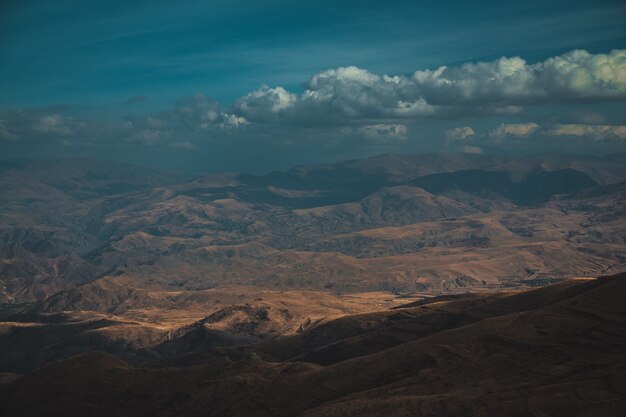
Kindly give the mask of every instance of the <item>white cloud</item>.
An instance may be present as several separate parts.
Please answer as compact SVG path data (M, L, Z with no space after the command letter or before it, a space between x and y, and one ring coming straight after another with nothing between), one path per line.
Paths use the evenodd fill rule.
M69 136L75 134L72 125L74 124L73 120L64 117L58 114L52 114L41 117L37 123L33 127L34 130L43 133L50 134L65 135Z
M507 137L519 137L524 138L530 136L540 128L538 124L530 122L532 123L503 124L492 130L488 134L488 136L493 139L503 139Z
M245 117L223 111L219 103L208 98L202 94L198 94L181 99L174 108L155 115L143 117L129 117L124 126L124 132L127 136L126 142L139 142L149 146L166 145L173 148L183 148L190 149L190 146L195 146L193 142L219 136L222 131L231 131L249 123Z
M575 50L563 55L551 58L542 63L535 66L541 86L548 95L577 98L603 98L618 97L623 98L626 92L626 50L614 50L607 54L591 54L584 50Z
M418 96L402 93L403 87L410 87L411 83L406 77L396 77L380 76L356 67L347 67L323 71L313 76L307 84L307 89L299 96L288 92L280 87L272 88L264 87L237 100L234 109L248 119L254 121L290 120L295 121L313 121L317 123L345 123L347 119L401 118L422 117L434 114L437 109Z
M383 142L395 140L406 140L407 128L404 124L374 124L372 125L367 125L356 128L346 128L342 129L344 133L349 133L353 132L360 136L361 136L368 140L378 142Z
M158 116L164 123L163 127L165 128L174 126L179 128L197 130L205 130L212 126L221 122L222 109L219 103L208 98L202 94L196 94L193 96L187 97L179 101L175 109L163 113Z
M248 123L247 119L243 117L237 116L233 114L227 115L229 114L223 114L222 117L223 117L223 121L220 125L220 127L228 129L229 128L235 128L248 124Z
M626 98L626 50L614 50L607 54L592 54L583 50L576 50L530 65L520 57L508 58L504 57L490 62L466 63L459 67L441 67L433 71L428 70L415 72L413 78L424 98L431 104L450 104L451 100L470 103L497 103L522 104L536 102L557 102L575 99L592 99L603 100L611 98Z
M463 150L464 153L477 154L483 154L483 152L482 148L475 146L463 146L462 150Z
M603 140L615 138L623 140L626 139L626 126L620 125L597 125L575 124L560 124L547 129L544 133L549 136L564 136L587 137L596 140Z
M450 129L445 132L446 139L451 141L458 140L462 140L474 135L475 135L475 131L469 126L461 127Z
M597 141L616 140L626 140L626 125L583 124L567 124L541 125L530 122L525 123L502 124L486 133L476 132L470 127L452 129L447 131L447 139L465 139L469 138L483 141L487 138L497 140L514 137L519 138L530 138L530 137L546 139L552 137L571 137L589 139ZM465 129L471 131L471 135L464 136Z
M294 106L297 99L297 95L287 92L283 87L270 88L264 85L257 90L252 92L237 100L234 105L235 110L241 114L247 119L255 121L272 120L276 114L283 112Z
M584 101L608 101L619 107L626 99L626 50L615 50L605 55L576 50L531 65L519 57L505 57L490 61L415 71L408 75L381 75L353 66L326 70L313 75L298 95L281 87L262 86L240 98L227 108L201 94L181 99L172 109L145 116L130 116L119 122L86 121L69 117L71 110L60 106L34 109L0 111L0 139L23 143L50 143L51 139L63 143L101 145L134 143L158 147L186 148L190 145L201 148L200 143L221 138L288 142L322 140L335 143L357 139L384 142L404 140L411 134L416 139L427 136L416 128L418 120L426 118L467 119L482 115L505 115L522 112L524 106L547 103L578 103ZM445 131L446 145L474 153L480 151L470 147L484 141L487 147L506 138L588 137L597 141L626 140L625 126L608 126L607 120L618 119L591 113L587 118L559 118L583 124L540 126L535 123L502 124L490 131L480 132L469 126L462 126Z
M529 64L521 57L505 57L489 62L467 63L457 67L443 67L433 70L417 70L411 77L379 75L358 67L346 67L327 70L314 75L306 85L306 90L300 95L292 94L281 87L271 88L265 86L238 99L234 110L251 121L307 121L340 123L350 119L385 119L418 118L437 116L461 116L481 114L519 113L524 105L539 103L594 101L626 99L626 50L614 50L607 54L594 54L581 50L575 50L539 63Z

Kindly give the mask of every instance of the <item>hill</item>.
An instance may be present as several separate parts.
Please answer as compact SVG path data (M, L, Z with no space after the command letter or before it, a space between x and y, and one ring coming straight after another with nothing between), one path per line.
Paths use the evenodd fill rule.
M521 293L434 299L386 311L348 316L287 338L240 348L211 350L156 363L149 367L134 367L101 353L88 353L48 365L0 385L0 409L5 415L128 416L144 413L161 416L226 416L387 416L410 415L434 416L539 415L616 416L626 407L626 364L623 353L626 346L626 311L622 300L626 293L626 274L596 279L573 280Z

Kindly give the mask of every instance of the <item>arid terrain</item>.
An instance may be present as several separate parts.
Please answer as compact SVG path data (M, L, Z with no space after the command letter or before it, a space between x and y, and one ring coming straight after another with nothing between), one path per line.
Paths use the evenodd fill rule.
M580 276L594 276L620 271L626 264L624 253L626 230L624 204L626 193L626 155L615 155L603 158L544 155L536 157L514 158L459 154L390 155L323 166L300 167L263 176L220 174L189 179L114 163L84 160L10 161L0 164L0 300L6 303L37 302L64 290L81 292L80 285L111 277L122 277L129 286L166 290L204 290L225 285L252 285L275 289L320 289L338 293L372 291L412 292L465 290L472 287L509 288Z
M0 1L0 417L626 417L626 0L437 1L289 0L253 1Z
M601 278L570 280L518 294L468 294L431 299L377 312L345 316L286 337L239 347L206 349L155 361L137 367L101 352L86 353L49 364L23 376L3 373L0 388L0 410L5 415L34 416L150 416L444 416L548 415L553 416L618 416L626 406L626 311L624 302L626 275Z
M550 154L518 158L464 154L391 155L326 165L298 167L261 176L233 173L212 174L193 178L100 160L13 160L0 162L0 414L25 416L198 415L233 416L496 416L614 416L626 407L626 280L626 154L589 157Z

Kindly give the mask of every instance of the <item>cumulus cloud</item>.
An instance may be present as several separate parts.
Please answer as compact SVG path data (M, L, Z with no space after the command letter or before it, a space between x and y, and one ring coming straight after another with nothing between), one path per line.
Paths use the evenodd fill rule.
M400 75L391 76L375 74L365 69L348 67L326 70L315 75L309 80L303 93L297 96L281 87L270 88L265 86L237 100L234 107L235 111L249 120L263 122L274 121L313 120L317 123L369 119L413 119L437 116L454 117L481 114L498 114L519 113L524 105L543 103L561 103L587 101L626 100L626 50L614 50L607 54L592 54L583 50L575 50L539 63L529 64L521 57L504 57L488 62L468 63L455 67L442 66L434 70L418 70L409 77Z
M466 127L461 127L450 129L445 132L446 139L450 141L461 140L465 139L471 136L475 135L475 131L471 127L465 126Z
M197 94L193 96L181 99L173 110L165 111L155 117L162 123L162 128L174 127L195 130L207 130L211 125L216 125L223 121L223 113L219 103L206 97L204 94Z
M197 94L180 100L175 109L170 111L164 112L159 115L159 119L164 122L164 128L171 127L176 127L198 131L206 131L215 128L229 128L242 126L248 123L246 118L223 110L218 102L212 100L201 94Z
M459 128L447 131L449 137L456 138L471 139L474 144L481 143L485 143L489 139L498 141L509 138L533 138L537 140L545 140L550 138L563 137L586 139L596 141L621 141L626 140L626 125L582 124L555 124L541 125L531 122L524 123L502 124L487 132L475 132L471 127ZM472 133L471 135L463 136L464 129L469 129Z
M308 88L302 95L300 99L305 108L332 110L349 117L360 118L391 117L407 117L433 114L437 110L421 97L412 93L410 81L404 77L397 76L391 77L385 75L381 76L356 67L347 67L324 71L313 76L308 83Z
M585 137L600 141L603 140L615 139L626 140L626 126L622 125L597 125L575 124L560 124L546 129L545 134L549 136L564 136Z
M341 129L341 133L351 134L355 134L368 140L374 142L386 142L396 140L405 140L407 136L407 126L402 124L372 124L354 128L349 127Z
M74 134L74 128L77 127L77 123L72 119L64 117L58 114L52 114L41 117L33 127L34 130L42 133L64 135L69 136Z
M488 137L495 139L502 139L508 137L519 137L521 138L528 137L538 130L540 127L538 124L530 122L530 123L502 124L488 133Z
M91 147L134 144L144 146L180 149L201 149L203 142L226 140L247 140L256 142L290 144L307 141L326 141L333 144L357 143L355 139L371 142L388 143L415 140L427 134L414 127L424 119L465 120L461 126L445 131L445 145L467 152L481 152L485 146L498 146L512 138L524 138L529 142L535 138L589 138L599 141L621 141L625 138L624 126L608 126L606 121L619 118L592 114L586 119L557 119L581 124L539 126L535 123L504 123L482 133L464 124L476 116L491 115L500 122L506 115L522 113L524 106L547 103L614 102L617 107L626 99L626 50L615 50L603 55L577 50L536 63L528 63L520 57L505 57L487 62L472 62L461 65L419 70L407 75L382 75L354 66L326 70L313 75L298 94L279 86L264 86L241 97L226 107L202 94L184 98L167 110L143 116L129 116L118 121L85 120L74 117L71 109L57 107L0 111L0 140L12 145L34 143L87 144ZM135 96L124 103L141 103L146 97ZM431 130L436 140L442 141L441 132Z
M607 54L592 54L583 50L575 50L539 63L529 65L525 60L519 57L504 57L490 62L466 63L459 67L441 67L434 71L428 70L415 72L413 78L423 96L429 103L447 105L452 101L465 103L516 104L524 104L536 102L558 102L572 100L603 100L615 98L626 99L626 50L614 50Z
M173 108L155 114L142 116L129 116L117 121L103 121L78 119L67 114L73 109L59 106L54 107L0 111L0 140L14 142L51 144L76 145L103 146L119 144L138 144L150 147L167 146L178 148L188 148L196 142L231 136L246 126L249 122L243 116L235 114L232 110L224 110L218 102L211 100L201 93L181 99Z
M57 139L62 143L66 145L71 144L74 138L86 136L89 134L91 123L87 121L78 119L60 114L58 106L48 108L26 109L0 111L0 140L35 142L40 140L48 143Z
M248 124L248 122L246 118L234 115L235 114L223 114L223 120L219 125L220 127L225 128L235 128Z
M234 109L248 119L257 122L284 121L343 124L351 119L400 118L427 116L435 113L437 109L420 97L409 93L411 82L404 77L379 76L364 69L353 67L346 67L324 71L315 75L309 80L306 90L299 96L288 92L280 87L272 88L264 87L237 100Z
M575 50L563 55L551 58L533 67L538 74L537 78L544 92L555 97L590 99L623 98L626 93L626 50L614 50L607 54L591 54L584 50Z
M129 140L141 142L147 145L169 144L171 146L181 148L180 144L192 143L188 140L201 140L213 137L219 136L223 133L242 127L249 123L245 117L223 110L220 104L202 94L198 94L181 99L174 108L157 114L143 117L127 117L126 122L126 130L130 133ZM186 137L187 141L180 141L181 137Z
M475 154L479 155L484 153L483 152L482 148L475 146L464 146L463 145L462 150L465 153Z
M297 99L297 95L287 92L283 87L270 88L264 85L257 90L252 92L237 100L234 105L234 109L240 114L244 115L247 119L255 121L263 121L275 119L276 115L286 111L293 107Z

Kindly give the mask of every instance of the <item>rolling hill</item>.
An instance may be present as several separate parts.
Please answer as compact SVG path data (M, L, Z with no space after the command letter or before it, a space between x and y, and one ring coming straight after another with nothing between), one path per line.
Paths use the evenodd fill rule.
M386 416L409 415L434 416L539 415L618 416L626 405L626 364L623 353L626 346L626 311L622 300L626 291L626 276L621 275L596 279L572 280L530 291L510 294L468 295L428 300L377 312L345 316L289 337L238 348L206 349L136 367L100 352L87 353L47 365L23 376L5 375L0 390L0 409L5 415L39 416L177 415L196 416Z

